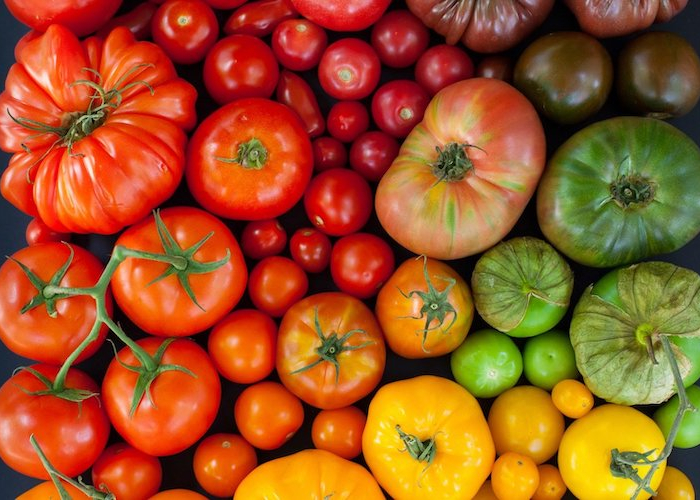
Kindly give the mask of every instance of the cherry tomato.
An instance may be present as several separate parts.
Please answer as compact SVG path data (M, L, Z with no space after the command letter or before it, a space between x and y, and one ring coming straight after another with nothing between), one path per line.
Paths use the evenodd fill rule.
M281 317L290 306L305 296L308 290L308 278L302 267L290 258L282 256L270 256L259 261L251 271L248 283L248 293L255 307L261 311L274 317Z
M301 400L280 383L272 381L262 381L249 386L242 391L236 400L234 407L234 416L237 428L243 437L255 447L264 450L271 450L279 448L290 439L301 428L304 418L304 410Z
M537 466L531 457L515 452L510 451L502 454L498 457L494 463L491 475L491 482L493 490L497 498L505 500L530 500L536 491L539 483L539 472Z
M362 103L358 101L337 101L330 109L327 116L327 125L329 134L342 142L347 143L351 142L368 129L370 120L369 112L366 106Z
M408 9L403 8L388 11L373 25L370 36L370 42L383 64L393 68L402 68L407 67L415 63L423 52L427 49L430 39L430 32L426 25Z
M474 75L474 65L472 60L462 48L456 46L444 44L439 44L430 47L421 55L415 65L414 71L415 81L421 85L431 96L450 84L462 80L470 78Z
M671 466L667 466L660 484L656 492L655 500L695 500L695 491L691 481L682 471L675 467Z
M279 80L276 92L276 100L292 108L298 115L304 124L307 134L311 137L315 137L321 135L325 130L325 120L314 91L310 84L303 78L297 74L284 68L280 73Z
M578 377L579 373L576 365L575 354L567 331L559 330L550 330L550 331L528 338L522 350L523 354L524 375L531 384L546 390L551 390L557 382L568 378L572 379ZM546 315L540 313L540 318Z
M218 497L232 497L242 479L258 465L257 456L254 447L239 435L228 433L217 433L206 437L197 445L193 458L193 470L198 484L209 494Z
M700 445L700 410L699 410L684 413L677 433L673 442L674 448L694 448ZM679 395L676 394L659 406L653 413L653 418L667 439L673 424L680 404ZM700 407L700 385L692 385L686 388L686 394L689 401L696 409Z
M400 79L390 81L380 86L373 95L371 105L372 117L379 128L385 132L397 138L405 138L415 125L421 121L430 100L430 96L422 86L411 80Z
M313 420L311 431L312 442L316 448L332 452L341 457L351 460L359 456L362 451L362 435L366 421L366 414L356 406L347 406L337 409L321 410Z
M478 64L475 70L474 76L499 79L508 82L512 81L514 65L512 60L509 56L501 54L485 56Z
M276 26L271 36L271 47L275 56L281 65L293 71L306 71L315 68L319 63L322 55L328 44L328 37L326 31L314 22L303 18L285 20Z
M328 46L324 51L318 66L318 79L323 90L331 97L342 100L360 100L370 95L374 90L379 82L380 77L381 63L375 51L370 44L359 38L341 38Z
M370 298L376 295L383 284L393 273L395 266L395 260L391 246L384 239L371 233L357 232L339 238L333 246L330 261L331 278L341 291L362 299Z
M241 384L248 384L260 381L269 375L273 371L275 364L277 325L270 316L256 309L236 309L214 326L209 334L207 344L208 352L218 372L228 380Z
M319 229L329 235L336 236L343 236L360 230L367 222L372 212L372 191L367 181L358 173L353 170L342 168L337 168L324 171L316 175L309 184L303 198L304 206L308 219Z
M123 442L117 442L107 447L93 465L91 471L93 485L101 491L108 491L121 500L146 500L159 491L162 480L162 466L158 458L147 454Z
M271 34L278 24L287 19L293 18L298 16L298 14L291 4L290 0L253 0L245 3L232 12L224 24L223 29L224 34L228 35L233 34L245 34L260 37L264 37Z
M398 154L400 147L398 140L384 131L376 130L361 133L351 144L349 154L349 161L350 167L362 175L368 181L375 182L380 180Z
M535 492L532 497L532 500L559 500L565 495L567 488L557 467L551 464L546 463L538 465L539 479L539 484Z
M202 61L218 38L219 32L218 20L211 6L201 0L166 0L153 15L151 27L153 41L161 47L173 62L180 64L192 64Z
M325 270L329 264L332 247L332 243L327 235L318 229L304 227L296 230L291 237L289 247L290 253L294 261L298 263L307 273L319 273Z
M318 172L335 168L342 168L346 166L348 155L345 145L339 140L333 137L325 136L315 138L312 142L314 164L314 169Z
M585 415L593 408L594 402L594 398L591 392L585 384L575 379L564 379L555 384L551 391L551 398L556 408L565 416L574 419L579 418Z
M241 248L245 256L254 259L258 259L282 253L286 246L287 242L287 234L285 230L276 218L268 219L256 220L246 223L241 234Z

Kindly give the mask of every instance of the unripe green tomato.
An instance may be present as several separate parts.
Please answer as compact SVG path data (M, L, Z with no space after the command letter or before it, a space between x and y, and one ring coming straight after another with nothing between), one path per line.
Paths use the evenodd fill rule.
M686 412L681 422L680 427L673 444L675 448L692 448L700 445L700 385L693 385L685 389L691 404L695 407L696 411ZM679 396L676 394L658 408L653 414L653 418L662 431L665 437L668 437L671 428L679 407Z

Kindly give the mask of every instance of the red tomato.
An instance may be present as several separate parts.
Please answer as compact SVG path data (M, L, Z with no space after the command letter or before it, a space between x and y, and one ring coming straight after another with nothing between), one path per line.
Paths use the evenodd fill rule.
M501 54L497 55L492 55L482 58L475 70L475 76L500 79L507 82L511 82L513 77L513 62L511 58L506 55Z
M91 253L77 245L52 242L46 242L23 248L16 252L0 266L0 282L4 288L0 298L0 340L13 352L24 357L51 364L60 365L88 337L97 317L96 301L87 295L40 300L43 288L55 279L60 287L94 287L104 269L103 264ZM97 337L78 357L78 361L86 359L98 350L106 338L107 328L103 324ZM18 263L23 263L44 285L38 289ZM113 303L109 291L105 300L106 313L111 316ZM22 313L22 309L32 301L37 301L36 306ZM70 259L70 265L62 275L61 269Z
M216 9L222 10L226 10L233 9L247 2L249 0L205 0L210 6Z
M31 219L26 228L25 235L25 239L28 245L32 245L40 243L55 242L68 242L71 238L71 233L59 232L53 230L39 219L37 218Z
M380 180L398 154L400 145L396 138L383 131L374 130L365 132L356 138L351 145L349 153L349 163L351 168L359 173L368 181L375 182Z
M362 435L366 421L366 414L356 406L348 406L342 408L320 411L313 420L311 431L312 442L316 448L332 452L341 457L350 460L359 456L362 451Z
M267 219L277 217L291 209L301 198L313 172L313 159L310 139L299 117L288 107L272 100L261 98L248 98L235 101L216 110L200 123L189 143L186 172L187 183L194 198L205 208L211 212L226 218L246 220Z
M121 6L123 0L92 0L70 1L22 0L5 0L6 7L15 18L24 24L41 32L46 31L51 24L59 24L65 26L78 36L84 36L93 32L113 16Z
M359 31L367 28L379 19L392 1L390 0L292 0L293 5L302 16L315 22L324 28L335 31Z
M277 329L277 324L270 316L256 309L236 309L214 326L208 337L208 352L215 366L221 375L231 381L241 384L248 384L260 381L269 375L275 367L275 360Z
M394 270L395 261L392 249L385 240L371 233L358 232L339 238L334 244L331 252L330 267L332 279L340 290L361 299L365 299L375 296L383 284L392 274Z
M118 26L123 26L129 29L137 40L143 40L151 38L151 25L153 16L158 8L158 4L151 0L136 5L130 10L124 13L111 18L104 24L100 28L96 35L100 37L105 38L112 30Z
M384 65L394 68L402 68L407 67L415 63L423 52L427 49L430 41L430 31L422 21L407 9L401 8L388 11L372 26L370 38L371 44Z
M145 500L159 491L162 480L162 467L159 459L143 452L123 442L118 442L107 447L94 464L91 471L92 484L101 491L108 491L121 500Z
M336 138L332 137L323 136L315 138L312 142L314 164L314 169L318 172L334 168L340 168L345 167L348 158L348 154L344 144Z
M102 395L104 407L115 430L132 446L152 456L164 456L179 453L195 443L207 432L218 412L221 398L221 385L218 372L204 349L191 340L182 338L166 340L155 337L148 337L137 341L137 345L150 356L156 358L161 355L156 367L145 367L150 371L167 365L180 367L159 372L132 411L139 374L129 367L143 368L141 362L129 347L123 348L107 367L102 384Z
M342 38L329 45L323 53L318 66L318 80L323 90L330 96L336 99L347 100L360 100L370 95L379 82L380 77L381 63L376 53L370 44L359 38Z
M271 48L262 40L251 35L233 34L218 40L207 54L204 60L203 75L204 86L211 97L219 104L224 104L244 97L257 97L270 98L274 93L279 75L279 67Z
M234 407L234 416L237 428L243 437L253 446L262 450L271 450L279 448L290 439L301 428L304 418L304 409L301 400L281 384L273 381L262 381L249 386L242 391L236 400Z
M315 23L307 19L300 18L298 19L288 19L283 21L275 27L271 39L271 47L277 59L282 66L294 71L305 71L310 70L317 66L328 43L328 37L326 31Z
M226 35L235 34L244 34L259 37L270 35L278 24L287 19L293 18L298 16L298 14L291 4L290 0L252 0L245 3L233 11L224 24L223 31Z
M280 254L285 249L287 242L287 234L285 230L276 218L269 219L257 220L248 222L244 227L241 234L241 247L244 254L248 257L254 259L260 259L270 256Z
M421 85L432 96L443 88L458 81L470 78L474 75L474 63L464 49L456 46L444 44L440 44L429 47L417 60L414 70L415 81Z
M386 358L386 350L382 332L372 311L360 300L342 292L323 292L306 297L291 307L282 318L278 335L276 368L281 381L287 388L308 404L321 409L334 409L353 404L376 388L383 374Z
M118 266L112 277L111 284L115 299L120 308L135 324L148 333L163 336L187 336L201 332L217 322L235 306L244 294L247 280L247 268L237 240L231 231L221 220L199 208L182 206L163 209L159 213L162 226L151 216L125 230L117 240L115 244L131 249L175 255L187 255L196 249L193 255L188 257L188 266L183 272L168 264L137 258L128 258ZM212 271L196 268L216 261L224 264ZM174 240L166 245L169 238L160 239L163 225ZM159 280L163 273L172 273Z
M153 41L158 44L176 64L192 64L203 60L218 38L219 32L218 20L211 6L201 0L167 0L158 9L153 16L151 28Z
M360 230L367 222L372 212L372 190L367 181L358 173L353 170L342 168L337 168L324 171L318 174L311 180L303 198L304 206L308 219L319 229L328 235L337 236L346 235Z
M330 239L326 234L314 228L308 228L304 227L296 230L291 237L289 247L290 253L294 261L298 263L307 273L320 273L326 269L330 261L330 257L332 246Z
M327 116L327 125L329 134L342 142L350 143L362 133L368 129L370 120L369 112L364 104L358 101L337 101L330 109Z
M196 479L200 486L208 493L214 496L231 498L243 478L255 468L258 462L255 450L247 441L237 434L219 433L205 437L197 446L193 458L193 468Z
M371 107L373 120L381 130L397 138L404 138L422 119L426 108L430 100L429 94L417 83L411 80L400 79L390 81L379 87L372 98Z
M260 260L251 271L248 286L248 292L251 300L256 308L274 317L281 317L290 306L305 296L309 285L307 276L302 267L290 258L281 256L271 256Z
M96 460L106 446L110 430L110 423L98 395L99 387L86 373L74 368L70 368L65 379L64 387L68 390L86 391L92 395L80 403L69 401L51 394L30 394L37 391L45 391L50 388L28 369L33 369L53 384L59 368L41 363L19 370L0 387L0 458L11 468L22 474L37 478L48 479L49 475L31 444L30 436L34 435L38 444L52 465L66 476L73 477L85 472Z
M323 133L325 129L325 122L324 117L313 89L309 83L299 75L285 69L280 72L279 80L276 92L276 100L292 108L298 115L304 124L306 131L310 137L315 137Z

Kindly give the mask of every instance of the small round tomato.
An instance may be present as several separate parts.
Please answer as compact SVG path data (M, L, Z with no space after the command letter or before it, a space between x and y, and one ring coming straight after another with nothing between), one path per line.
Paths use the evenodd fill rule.
M394 68L403 68L414 64L429 45L430 37L430 31L424 23L408 9L401 8L388 11L373 25L370 36L370 42L384 65Z
M286 19L276 26L271 37L271 47L275 56L281 65L293 71L305 71L313 69L317 66L328 43L328 37L326 31L314 22L304 18Z
M272 381L261 381L245 388L237 398L234 407L234 416L237 428L243 437L256 448L263 450L271 450L279 448L290 439L301 428L304 418L304 410L301 400L280 383Z
M333 246L330 259L330 270L333 281L341 291L362 299L366 299L375 296L384 283L393 274L395 261L392 248L385 240L371 233L357 232L339 238Z
M251 270L248 282L248 294L255 307L261 311L273 317L281 317L290 306L305 296L308 290L308 278L302 267L290 258L282 256L270 256L259 261Z
M91 469L92 483L101 491L108 491L121 500L145 500L158 492L162 481L162 466L158 458L147 454L123 442L118 442L106 447Z
M339 101L332 105L327 116L327 127L329 134L344 143L349 143L356 139L359 135L368 129L370 121L369 111L365 105L358 101Z
M315 228L307 227L296 229L291 238L289 246L290 253L294 261L298 263L307 273L319 273L325 270L329 266L332 247L330 239L326 234Z
M373 95L371 105L372 118L379 128L385 132L397 138L405 138L412 129L421 121L430 100L430 96L424 88L413 80L391 80L380 86Z
M673 442L673 446L677 448L693 448L700 445L700 410L686 412L681 421L679 429ZM679 395L677 393L660 406L653 414L653 418L667 439L673 425L679 406ZM695 385L686 388L686 394L689 401L696 409L700 408L700 386Z
M372 212L372 190L368 182L358 173L353 170L342 168L336 168L324 171L318 174L311 180L303 197L303 202L307 217L318 229L331 236L343 236L360 230L368 221Z
M472 500L500 500L496 496L493 490L492 484L490 479L487 479L481 486Z
M531 384L546 390L551 390L557 382L567 378L571 379L576 378L579 374L576 366L575 353L570 341L568 333L562 330L552 330L527 339L523 349L524 374Z
M245 97L256 97L271 98L276 88L279 76L279 67L271 48L262 40L252 35L234 34L218 40L205 56L203 71L203 81L208 94L219 104L224 104Z
M207 500L206 497L192 490L185 489L179 488L174 489L164 490L149 498L148 500Z
M474 74L473 76L499 79L508 82L512 81L513 73L513 61L509 56L502 54L494 54L483 57L476 67Z
M198 484L209 494L218 497L232 497L242 479L258 465L257 456L254 447L239 435L228 433L217 433L206 437L197 445L193 458L193 470Z
M39 219L37 218L32 218L28 224L25 231L25 240L29 246L40 243L55 242L69 242L71 238L71 233L59 232L52 229Z
M545 463L537 466L539 477L539 484L535 492L532 497L532 500L559 500L565 495L567 488L557 467L551 464Z
M342 168L346 166L348 155L345 145L339 140L333 137L325 136L315 138L312 142L312 146L314 163L314 171L320 172L334 168Z
M285 230L276 218L266 219L250 221L245 225L241 234L241 248L245 256L254 259L261 259L268 256L277 255L283 252L287 243L287 234Z
M691 481L682 471L675 467L671 466L667 466L660 484L656 492L655 500L695 500L695 490Z
M236 309L215 325L208 336L207 345L208 352L218 372L228 380L241 384L248 384L260 381L269 375L274 370L277 329L277 325L271 317L263 312L255 309Z
M160 46L173 62L180 64L192 64L202 61L208 52L217 40L219 33L219 25L217 17L211 6L201 0L167 0L155 12L152 19L151 29L153 41Z
M474 63L464 49L453 45L439 44L430 47L420 56L415 65L414 72L415 81L423 87L431 96L450 84L462 80L470 78L474 75Z
M349 163L351 168L359 173L366 179L371 182L379 181L398 154L400 145L397 139L385 132L378 130L371 130L361 134L351 143L349 154Z
M316 448L330 451L343 458L351 460L359 456L362 451L362 435L366 421L366 414L355 405L335 409L321 410L313 420L311 431L312 441Z
M500 499L517 500L530 500L536 491L539 484L539 472L537 466L531 457L511 451L499 455L494 463L491 475L491 484L496 497Z
M318 80L323 90L333 98L343 100L360 100L370 95L379 83L381 67L381 63L376 53L370 44L359 38L341 38L328 46L324 51L318 66Z
M563 379L555 384L551 391L551 397L554 404L559 411L564 415L573 419L579 418L587 414L593 408L594 402L594 398L592 393L584 383L574 379Z

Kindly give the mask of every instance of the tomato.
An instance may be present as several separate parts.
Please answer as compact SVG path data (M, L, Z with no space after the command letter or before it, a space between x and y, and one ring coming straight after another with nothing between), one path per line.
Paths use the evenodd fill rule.
M162 467L159 459L143 452L123 442L118 442L110 445L104 450L92 467L91 472L92 484L101 491L108 491L121 500L145 500L159 491L162 480Z
M377 53L383 65L394 68L402 68L410 66L415 63L428 47L430 40L430 31L422 21L406 9L398 8L384 13L372 27L370 37L371 44Z
M223 31L226 35L235 34L245 34L260 37L264 37L271 34L277 25L283 21L298 16L298 14L291 4L290 0L255 0L246 2L231 13L223 27Z
M356 406L347 406L342 408L322 410L317 414L312 423L311 434L313 444L318 449L329 451L343 458L351 460L359 456L362 451L362 435L366 421L366 414Z
M472 78L448 86L435 95L428 105L423 119L404 140L398 156L378 184L375 196L375 208L379 221L390 237L413 253L449 260L469 256L489 248L502 239L513 228L534 192L545 165L545 140L542 125L536 112L527 99L511 86L499 80L484 78Z
M306 295L309 285L308 278L302 267L290 258L283 256L271 256L264 258L257 263L251 271L248 283L248 293L252 302L257 309L276 318L280 317L295 303L300 300Z
M394 271L379 291L375 304L375 311L389 347L394 353L407 358L423 358L440 356L451 352L460 345L467 335L474 317L474 308L469 286L456 270L446 263L428 258L411 257L403 261Z
M311 180L303 196L304 209L308 218L318 229L331 236L342 236L356 232L363 228L370 218L372 211L372 190L367 181L359 174L353 170L342 168L334 168L319 173Z
M474 63L465 50L456 46L444 44L437 44L431 46L421 54L416 62L414 70L415 81L419 84L432 96L445 87L453 83L470 78L474 75Z
M566 124L579 123L595 115L604 105L612 88L613 72L612 58L602 43L592 36L585 33L574 31L560 31L542 36L530 43L520 55L515 65L513 79L514 85L528 97L535 105L539 112L557 123Z
M475 76L481 77L496 78L508 82L512 81L513 73L513 64L512 60L509 56L502 54L495 54L483 57L474 70Z
M663 434L653 420L637 409L626 405L604 404L593 409L586 415L576 420L567 427L560 444L557 459L560 472L567 487L575 497L584 500L592 500L605 497L619 499L631 498L638 486L631 478L619 477L611 471L612 451L646 453L649 460L654 460L664 446ZM664 459L651 477L650 486L653 491L657 489L663 477L666 464ZM636 472L643 479L650 470L650 465L635 465ZM650 498L650 494L642 489L636 497L643 500Z
M239 99L253 97L270 98L274 93L279 75L279 67L271 48L261 39L251 35L233 34L220 39L216 42L205 56L203 71L203 83L210 96L220 105Z
M247 280L247 268L237 240L229 228L214 216L196 207L176 206L161 210L156 218L151 216L125 230L117 240L116 244L132 249L172 255L186 256L188 264L184 271L177 270L174 265L136 258L128 258L118 266L110 280L115 299L120 308L137 326L154 335L167 336L186 336L201 332L214 324L239 302L244 293ZM220 266L208 271L206 264L219 262ZM171 236L166 236L165 229Z
M276 91L276 97L277 101L288 106L294 110L302 120L309 137L315 137L321 135L325 130L325 121L317 99L310 84L300 76L288 70L284 69L280 73L279 80Z
M527 380L531 384L546 390L551 390L560 380L575 378L579 375L576 365L575 353L570 341L568 333L562 330L551 330L542 334L530 338L526 341L522 350L524 373Z
M422 119L426 108L430 100L430 96L426 90L413 80L399 79L384 83L377 89L373 96L371 105L372 117L378 128L391 135L398 138L404 138Z
M370 95L374 90L379 82L381 70L381 63L375 51L370 44L359 38L348 38L338 39L329 45L324 51L319 62L317 70L318 80L323 91L333 98L343 100L360 100Z
M339 290L361 299L365 299L375 296L386 281L393 274L395 261L392 248L384 239L371 233L359 232L340 237L333 245L330 260L331 277Z
M209 494L218 497L232 497L241 481L257 466L257 456L254 447L239 435L228 433L218 433L205 437L196 447L193 458L193 466L195 477L199 485Z
M700 148L685 134L670 124L655 119L638 117L616 117L594 123L575 133L555 151L539 184L536 204L538 223L545 237L561 252L576 262L593 267L610 267L635 262L651 256L667 253L682 247L700 232L700 202L691 186L700 181Z
M491 474L491 481L492 487L497 498L501 499L516 500L528 500L532 498L536 491L540 481L538 468L534 461L530 456L510 451L503 453L495 460Z
M308 404L321 409L334 409L352 404L369 394L378 384L383 374L386 358L385 344L382 332L372 311L361 300L340 292L321 292L304 298L288 309L281 321L278 334L276 368L281 382L292 392Z
M326 234L314 228L303 227L296 230L291 237L289 245L289 250L292 258L298 264L308 273L319 273L325 270L329 264L332 247L330 239Z
M301 198L312 174L313 160L310 140L303 124L293 110L283 104L265 98L248 98L237 100L216 110L200 123L189 143L186 172L187 185L195 198L205 209L226 218L246 220L267 219L277 217L291 209Z
M105 409L115 430L132 446L153 456L166 456L181 452L199 440L211 426L218 412L221 398L221 385L218 373L204 349L191 340L182 338L165 340L157 337L147 337L136 342L140 348L158 361L157 366L143 366L130 347L123 348L108 366L103 379L101 392ZM136 388L140 375L133 367L143 369L146 376L155 376L146 394L138 395ZM181 369L163 369L174 365Z
M280 223L275 217L270 219L254 220L246 223L241 233L240 244L244 255L253 259L261 259L268 256L277 255L283 252L287 243L287 233Z
M76 476L86 471L97 459L107 444L110 430L110 423L103 408L104 402L97 395L99 388L92 378L84 372L75 368L69 368L63 385L66 390L84 392L91 395L79 403L67 400L54 394L31 394L40 391L48 391L60 368L45 364L36 364L15 372L0 388L0 456L7 465L21 474L47 480L49 476L30 441L32 434L53 467L68 477ZM37 371L39 377L29 371ZM47 383L38 378L44 377Z
M25 492L18 496L15 500L44 500L59 499L60 497L58 491L53 482L50 480L38 484ZM79 489L64 481L61 481L62 485L73 500L87 500L92 498Z
M25 239L28 245L33 245L38 243L57 242L68 242L71 238L71 233L55 231L37 218L32 218L28 224L25 231Z
M366 179L371 182L375 182L379 181L398 154L400 145L397 139L385 132L378 130L370 130L359 135L352 143L348 154L350 167L359 173Z
M291 0L295 8L303 17L307 18L329 30L343 32L364 30L376 22L384 14L392 0L333 0L329 1L319 0Z
M557 467L551 464L545 463L537 466L539 478L539 483L531 500L560 500L566 494L567 488Z
M187 131L196 124L195 87L177 76L173 64L158 46L149 42L137 42L127 28L117 28L103 41L94 37L82 43L64 27L53 24L45 33L26 44L8 74L4 91L0 96L0 108L6 111L0 115L0 148L13 154L0 182L1 193L16 207L32 216L38 216L52 229L61 232L112 234L141 219L172 195L182 179Z
M594 402L594 398L592 393L584 383L574 379L563 379L555 384L551 390L551 395L552 401L558 410L567 417L574 419L582 417L588 413L593 408Z
M159 7L157 3L152 0L148 0L134 6L132 9L111 18L104 24L100 28L95 35L104 38L117 26L123 26L129 29L137 40L145 40L151 38L151 24L153 16Z
M235 402L234 409L234 416L237 428L245 440L257 448L263 450L273 450L279 448L290 439L302 426L304 419L304 409L300 399L278 382L270 381L261 381L247 387L240 393Z
M205 0L210 6L216 9L222 10L233 9L243 4L249 0Z
M655 500L695 500L695 491L691 481L682 471L675 467L671 466L667 466L660 484L656 492Z
M270 44L276 58L282 66L294 71L307 71L316 67L320 61L322 55L328 44L328 36L325 30L314 22L304 18L284 20L276 26L272 34Z
M93 32L114 15L122 5L123 0L91 0L60 2L47 2L43 0L5 0L5 5L12 15L18 20L29 27L42 32L47 30L51 24L61 24L79 36L84 36Z
M212 361L220 374L228 380L241 384L248 384L260 381L272 373L275 366L275 353L277 330L277 324L270 316L256 309L235 309L213 327L207 339L207 349Z
M158 8L153 17L151 30L153 39L176 64L193 64L203 60L218 38L219 30L218 20L212 8L202 0L167 0Z
M51 364L60 365L74 352L90 333L97 318L96 302L88 295L45 298L42 290L53 283L63 287L90 287L96 284L105 266L90 252L74 244L47 242L34 245L19 250L0 265L0 282L4 290L0 297L0 338L7 348L20 356ZM89 343L77 358L78 362L92 356L101 346L107 336L107 328L102 324L94 341ZM105 303L106 313L111 316L113 308L111 294L108 290ZM42 285L34 284L21 266L25 266Z
M314 170L318 172L335 168L344 168L348 159L348 153L344 144L339 140L333 137L324 136L313 139L312 144L314 163Z
M207 500L206 497L194 491L180 488L164 490L152 496L147 500Z
M523 361L519 348L509 336L493 329L482 329L469 334L463 342L451 353L450 362L453 378L478 398L494 398L517 383L523 371Z
M535 386L520 385L509 389L500 394L493 402L488 413L488 423L492 433L497 453L501 455L507 452L514 452L531 457L536 464L544 463L556 454L565 426L564 417L554 405L548 392Z
M696 385L692 385L686 389L686 394L689 401L696 409L695 411L686 412L683 417L673 443L674 448L693 448L700 445L700 410L696 410L700 407L700 386ZM654 411L653 418L656 423L664 434L667 439L668 437L678 410L680 402L678 393L676 394Z
M475 495L471 500L499 500L493 491L491 480L487 479L482 485Z
M591 34L597 38L615 37L625 35L648 28L654 21L659 8L660 0L654 0L642 2L623 2L612 4L607 4L592 0L581 1L571 0L565 0L565 4L574 15L581 30Z
M355 140L361 134L365 132L369 128L370 118L368 109L362 102L345 100L347 101L339 101L332 105L327 116L327 124L329 134L342 142L349 143Z
M363 438L363 455L370 470L391 498L434 499L473 498L490 473L495 457L493 442L481 408L477 400L458 384L448 379L429 375L425 375L385 384L378 390L370 401Z

